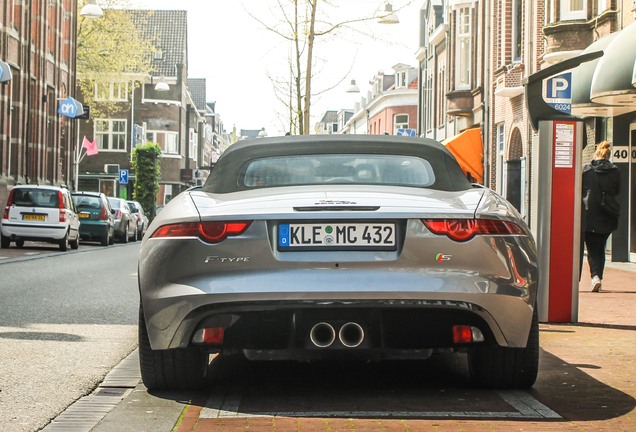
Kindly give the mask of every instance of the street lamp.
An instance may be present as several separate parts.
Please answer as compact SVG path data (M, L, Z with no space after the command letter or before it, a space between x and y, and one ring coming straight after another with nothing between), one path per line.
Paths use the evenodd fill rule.
M87 5L83 6L80 12L80 15L87 18L99 18L103 17L103 11L101 7L97 4L97 0L88 0Z
M170 90L169 86L165 80L166 79L162 76L159 80L159 82L155 85L154 90L157 91L161 92L168 91Z
M360 89L359 88L356 84L355 80L351 80L350 84L345 90L346 93L360 93Z
M393 11L393 8L391 3L390 2L386 2L384 6L384 10L383 14L379 17L378 23L383 24L398 24L399 20L397 16Z

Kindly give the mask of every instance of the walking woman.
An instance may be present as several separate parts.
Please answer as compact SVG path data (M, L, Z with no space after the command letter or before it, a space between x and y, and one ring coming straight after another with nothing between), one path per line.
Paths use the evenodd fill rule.
M603 273L605 265L605 250L607 241L610 235L618 226L618 210L615 198L620 190L620 174L616 166L610 162L611 150L609 142L604 141L597 145L593 160L583 168L582 183L582 193L584 208L584 239L591 276L591 292L600 292L602 285Z

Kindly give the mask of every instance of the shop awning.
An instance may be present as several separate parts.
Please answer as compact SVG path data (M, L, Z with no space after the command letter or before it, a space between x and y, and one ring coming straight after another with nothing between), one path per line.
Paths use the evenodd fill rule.
M572 115L584 117L589 116L601 116L606 117L615 116L634 111L636 104L636 90L632 82L636 72L636 52L633 48L636 44L636 24L631 24L620 31L615 32L590 44L583 52L584 54L596 51L603 51L602 57L581 64L572 70Z
M483 184L483 146L480 128L472 128L464 131L457 135L442 142L445 146L453 155L457 160L460 166L466 175L470 174L475 179L474 182Z

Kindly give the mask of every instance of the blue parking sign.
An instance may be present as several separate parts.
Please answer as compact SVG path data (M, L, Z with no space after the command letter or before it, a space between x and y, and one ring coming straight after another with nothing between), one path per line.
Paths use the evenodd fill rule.
M121 169L119 172L119 183L122 184L127 184L128 182L128 170L126 169Z

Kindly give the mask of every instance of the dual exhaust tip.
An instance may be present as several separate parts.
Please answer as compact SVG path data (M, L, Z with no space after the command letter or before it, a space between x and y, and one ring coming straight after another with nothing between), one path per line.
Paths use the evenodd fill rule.
M332 345L335 341L337 337L342 345L348 348L355 348L362 344L364 340L365 334L362 326L354 322L348 322L342 325L337 333L333 325L326 322L319 322L312 327L310 331L310 340L317 348L326 348Z

